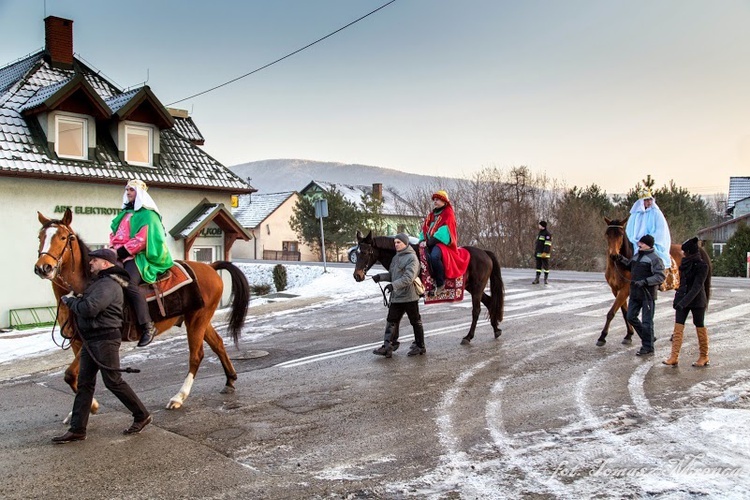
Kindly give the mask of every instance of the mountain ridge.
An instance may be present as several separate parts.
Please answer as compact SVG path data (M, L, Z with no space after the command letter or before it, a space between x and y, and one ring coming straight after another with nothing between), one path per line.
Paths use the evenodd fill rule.
M370 185L378 182L390 187L401 193L417 188L440 185L445 178L441 177L407 173L393 169L367 165L297 159L267 159L240 164L228 167L233 172L244 179L261 193L269 193L289 191L300 191L313 180L350 185Z

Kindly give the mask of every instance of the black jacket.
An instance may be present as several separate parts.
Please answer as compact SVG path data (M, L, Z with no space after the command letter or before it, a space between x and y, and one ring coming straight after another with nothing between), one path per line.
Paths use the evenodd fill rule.
M536 241L535 246L535 256L542 258L548 258L551 252L552 238L551 232L550 234L546 228L539 231ZM541 257L544 253L545 257Z
M74 298L65 302L75 316L79 332L87 341L121 338L120 330L123 322L123 286L127 286L129 278L127 271L117 265L99 272L88 285L80 298Z
M631 271L630 297L636 300L644 300L648 299L644 291L648 291L651 300L656 300L658 286L665 280L665 271L663 262L653 249L648 250L641 250L631 259L625 259L621 262ZM644 279L648 285L645 287L637 287L633 283Z
M674 303L675 308L706 308L708 303L707 297L704 285L708 275L708 265L704 262L699 254L684 257L679 268L680 278L680 285L675 294Z

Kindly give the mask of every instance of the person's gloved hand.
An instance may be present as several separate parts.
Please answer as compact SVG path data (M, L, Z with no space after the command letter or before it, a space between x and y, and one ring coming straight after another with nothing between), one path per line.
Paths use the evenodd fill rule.
M393 291L393 285L389 283L384 289L386 293L392 293Z
M675 302L673 303L673 307L675 310L679 310L684 308L684 307L681 302Z
M439 241L438 239L434 237L430 237L427 241L427 246L430 248L434 247Z
M380 278L381 279L379 275L374 275L372 278L373 282L377 283L380 282Z
M123 245L117 249L117 253L118 259L122 261L123 260L131 256L131 255L126 249Z
M647 284L646 280L636 280L638 281L633 281L633 285L638 288L642 288L646 286Z
M622 264L627 264L628 260L626 257L621 254L617 254L615 257L616 261L621 263Z
M75 297L75 293L72 291L66 295L62 296L61 299L62 303L66 305L67 306L69 306L69 304Z

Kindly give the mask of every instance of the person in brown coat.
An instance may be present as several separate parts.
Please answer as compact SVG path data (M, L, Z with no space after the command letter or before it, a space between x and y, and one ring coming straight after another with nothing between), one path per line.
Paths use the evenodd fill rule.
M710 267L703 259L701 255L697 237L688 240L681 245L684 257L679 267L680 285L675 294L673 305L675 311L675 320L671 356L662 363L676 367L683 339L685 324L688 314L692 312L692 318L697 332L699 347L699 358L692 366L703 367L709 364L708 351L708 334L705 324L705 314L709 299L706 289L706 283L710 278Z

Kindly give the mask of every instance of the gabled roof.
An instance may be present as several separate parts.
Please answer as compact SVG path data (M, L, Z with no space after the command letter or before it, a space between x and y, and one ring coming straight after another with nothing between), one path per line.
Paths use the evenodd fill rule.
M346 200L358 206L362 206L362 195L372 195L372 186L360 185L351 185L314 180L299 192L303 195L306 195L316 187L321 190L326 191L330 191L333 187L342 194ZM382 212L384 215L403 216L399 209L407 206L407 202L393 190L387 186L383 186L382 194L383 198Z
M110 115L114 106L116 113L111 119L117 119L147 110L162 126L173 119L147 86L126 93L76 57L72 69L53 68L44 58L44 52L40 51L0 69L0 177L9 175L58 180L120 184L130 178L137 177L163 188L196 188L241 194L256 191L249 184L198 147L178 131L163 127L160 132L161 144L158 164L151 167L133 166L120 159L114 141L107 138L107 120L99 119L95 154L88 161L60 158L48 149L48 140L36 117L25 115L41 106L53 106L63 95L65 91L73 88L87 97L92 106L104 107Z
M750 196L750 177L730 177L729 191L727 201L727 207L731 210L734 206L736 202L749 196Z
M238 207L233 209L232 212L236 219L246 228L254 228L258 226L286 201L297 193L294 191L289 192L273 193L260 194L256 193L250 195L240 195Z
M231 212L221 203L212 203L205 199L169 231L170 235L175 239L188 239L193 238L198 235L203 228L210 222L214 222L226 232L235 232L246 241L251 239L251 235L245 229L233 216Z
M121 120L129 120L138 110L142 110L145 107L152 111L152 115L156 118L155 123L160 129L171 128L174 124L174 120L170 114L153 93L147 85L133 90L119 96L115 96L109 99L106 103L112 108L112 112Z
M27 100L25 104L19 108L23 115L31 115L41 112L54 110L67 100L79 92L90 105L95 117L101 119L106 119L110 117L112 113L110 109L104 101L96 92L80 73L65 81L61 81L38 89L31 98Z

